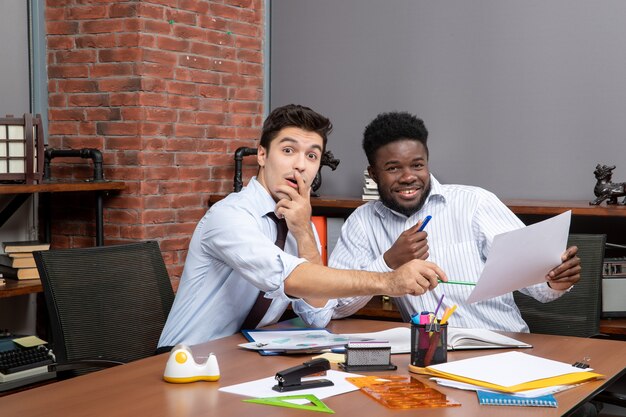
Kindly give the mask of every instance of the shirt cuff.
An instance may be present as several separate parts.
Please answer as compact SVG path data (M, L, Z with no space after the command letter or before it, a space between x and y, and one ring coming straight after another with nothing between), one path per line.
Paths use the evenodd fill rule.
M387 272L391 272L394 270L388 266L385 261L383 255L380 255L376 260L370 264L368 269L369 271L386 273Z

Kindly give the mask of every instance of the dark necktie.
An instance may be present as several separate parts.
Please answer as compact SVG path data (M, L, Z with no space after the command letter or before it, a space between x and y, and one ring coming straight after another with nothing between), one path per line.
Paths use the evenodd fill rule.
M248 314L241 327L241 329L255 329L262 319L271 304L272 300L264 297L265 293L264 291L260 291L254 305ZM277 236L274 244L282 250L284 249L288 229L286 221L284 218L278 219L274 212L271 212L266 215L275 222L277 226Z

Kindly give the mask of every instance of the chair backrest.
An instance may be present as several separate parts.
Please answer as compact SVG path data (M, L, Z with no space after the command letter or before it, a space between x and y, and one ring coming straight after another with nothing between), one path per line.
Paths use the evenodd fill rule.
M598 334L601 311L601 286L602 272L606 235L600 234L571 234L568 240L568 246L574 245L578 247L578 255L581 260L581 279L571 290L558 299L548 303L541 303L517 291L514 292L514 298L523 318L528 325L532 333L554 334L572 336L588 337Z
M158 340L174 299L174 293L157 241L110 246L54 250L34 252L34 256L41 278L51 325L53 349L59 363L98 358L126 362L154 355Z

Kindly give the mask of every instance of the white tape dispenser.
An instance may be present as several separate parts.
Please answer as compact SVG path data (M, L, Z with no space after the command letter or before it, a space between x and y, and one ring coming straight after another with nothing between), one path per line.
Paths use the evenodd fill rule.
M191 350L186 345L180 344L175 346L171 352L166 365L163 379L168 382L173 383L186 383L198 381L217 381L220 377L220 373L218 363L215 355L211 353L205 362L201 364L196 363L193 357Z

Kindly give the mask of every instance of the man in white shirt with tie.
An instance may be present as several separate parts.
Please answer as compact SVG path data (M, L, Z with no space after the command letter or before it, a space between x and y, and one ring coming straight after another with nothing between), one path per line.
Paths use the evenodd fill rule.
M159 341L159 352L168 350L179 342L191 345L234 334L245 326L260 327L277 322L290 303L307 325L323 327L330 319L336 302L334 298L358 295L372 295L390 293L394 295L421 294L437 286L437 277L446 280L446 274L433 263L422 260L414 260L392 272L380 273L331 269L322 265L318 240L311 223L310 187L320 163L332 125L327 118L304 106L288 105L273 110L264 122L257 157L259 172L241 192L231 194L211 207L198 224L191 240L183 272L174 303ZM285 219L288 230L286 237L278 239L281 219ZM278 246L284 240L284 250Z

